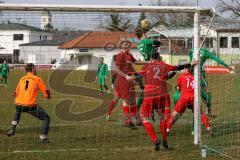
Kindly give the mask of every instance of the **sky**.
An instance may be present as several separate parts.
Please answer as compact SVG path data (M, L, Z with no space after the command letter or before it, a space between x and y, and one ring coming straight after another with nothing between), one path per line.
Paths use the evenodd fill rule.
M10 3L29 4L40 4L38 3L45 4L65 4L72 5L70 4L87 5L135 5L142 4L143 6L146 5L150 5L156 0L0 0L3 1L6 3ZM204 7L216 7L217 5L217 1L219 0L198 0L199 4L199 6ZM64 21L64 24L62 21L61 25L65 25L61 27L60 27L60 23L59 25L58 23L58 28L64 28L66 25L69 26L74 26L74 27L71 28L79 28L75 26L81 26L82 28L83 26L83 22L82 24L78 24L81 22L75 24L71 24L71 22L68 22L67 19L73 20L72 19L72 17L70 18L63 17ZM84 23L86 25L86 29L87 27L95 25L95 23L96 22L90 21L88 23ZM84 21L84 22L89 19L84 19L80 17L75 17L79 19L74 21L75 22L79 21ZM185 1L193 3L196 3L197 0L182 0L180 1ZM39 26L39 18L35 18L37 22L36 22L35 26ZM21 15L14 15L14 17L18 17ZM168 2L172 0L164 0ZM94 24L90 24L93 22ZM22 15L21 18L23 19ZM96 21L98 20L93 20Z
M140 3L143 5L147 5L151 4L152 1L155 1L153 0L68 0L70 1L64 0L2 0L6 3L29 3L33 4L38 3L50 4L48 3L59 4L73 4L90 5L100 5L104 4L109 5L117 5L121 4L128 5L137 5ZM212 7L216 6L216 1L218 0L198 0L199 1L199 5L203 7ZM186 1L196 2L197 0L188 0ZM170 1L172 0L167 0Z

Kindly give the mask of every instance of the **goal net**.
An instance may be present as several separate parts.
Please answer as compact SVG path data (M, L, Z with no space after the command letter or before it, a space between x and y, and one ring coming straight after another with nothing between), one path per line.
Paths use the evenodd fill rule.
M238 22L211 15L211 10L197 7L171 7L155 6L151 7L143 6L134 7L126 6L86 6L54 5L20 5L0 4L0 63L6 61L10 67L10 72L7 85L0 90L1 104L0 110L2 114L0 124L0 129L3 134L11 127L12 115L15 111L14 101L12 94L16 87L20 77L24 75L24 67L26 63L34 63L37 68L37 73L46 83L52 94L52 99L47 100L39 96L38 104L44 108L51 118L49 136L50 145L39 145L39 131L42 123L28 115L23 113L14 137L0 136L0 156L10 160L20 156L31 159L37 156L43 159L47 157L54 159L59 157L73 159L155 159L162 158L191 159L198 159L206 153L211 158L223 159L227 158L238 159L240 150L239 145L239 125L238 92L239 88L238 81L238 66L240 62L239 51L239 27ZM201 86L202 79L198 73L202 72L200 65L195 68L194 77L199 81L195 91L195 106L202 109L203 113L207 113L207 107L211 101L211 112L217 117L209 118L213 132L213 136L209 136L204 128L200 128L200 109L194 114L189 108L173 126L167 142L174 150L167 151L161 147L160 152L154 152L154 147L144 127L138 126L136 131L125 127L125 117L122 110L122 98L117 101L112 112L108 107L114 97L114 90L111 86L114 75L114 55L118 54L123 46L127 45L135 60L144 61L144 57L138 49L138 44L145 34L149 39L160 41L161 45L157 50L160 54L163 61L171 65L178 65L190 62L189 52L193 49L193 59L197 60L202 58L198 51L218 57L227 64L222 67L207 57L204 69L208 86ZM168 91L171 98L171 111L174 111L173 96L176 92L175 88L180 71L173 78L167 81ZM101 56L109 71L105 83L100 79L99 66ZM160 139L159 119L158 114L154 113L155 120L153 122L156 134ZM130 99L137 102L141 96L142 91L137 82L134 90L138 97ZM135 72L140 73L143 65L134 65ZM202 94L204 90L211 99L204 100ZM231 65L235 65L235 70L229 70ZM100 84L106 84L110 93L106 90L105 86ZM145 84L145 78L142 78L143 84ZM196 147L193 142L201 146ZM135 125L138 121L133 119Z

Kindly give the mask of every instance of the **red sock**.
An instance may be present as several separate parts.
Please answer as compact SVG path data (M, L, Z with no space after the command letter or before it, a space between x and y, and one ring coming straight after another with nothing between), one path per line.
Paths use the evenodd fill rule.
M125 116L129 114L129 107L125 106L121 107L123 108L123 112Z
M136 105L132 105L134 106L130 106L130 112L132 116L133 116L137 115L138 111L138 109Z
M167 129L170 129L171 128L174 121L174 120L173 116L169 116L171 117L167 120Z
M144 123L144 127L147 133L150 137L153 143L155 143L157 139L155 133L155 131L151 122L145 121Z
M142 124L142 122L141 118L139 114L137 105L132 105L134 106L130 106L130 112L131 116L135 117L137 121L137 123L141 124L140 123Z
M165 109L165 118L167 121L170 117L170 108L168 107L166 108Z
M125 116L126 119L125 124L126 125L128 125L131 121L131 117L130 113L129 108L128 106L123 106L122 109L123 107L123 112Z
M106 114L111 115L112 114L114 107L114 106L116 102L113 100L112 99L108 106L108 113Z
M160 123L160 130L162 134L162 140L165 141L167 140L167 136L166 127L166 120L161 120Z
M211 127L210 123L209 122L208 117L204 114L201 115L201 120L203 124L206 129Z

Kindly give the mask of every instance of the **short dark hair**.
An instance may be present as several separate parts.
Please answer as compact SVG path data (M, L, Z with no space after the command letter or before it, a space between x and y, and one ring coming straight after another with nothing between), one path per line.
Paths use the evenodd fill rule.
M32 72L34 68L35 67L33 63L28 63L27 65L26 63L25 70L27 72Z
M113 55L113 61L115 62L117 58L117 55Z
M151 56L152 59L156 59L155 60L160 58L160 56L159 52L156 51L154 52L153 53Z

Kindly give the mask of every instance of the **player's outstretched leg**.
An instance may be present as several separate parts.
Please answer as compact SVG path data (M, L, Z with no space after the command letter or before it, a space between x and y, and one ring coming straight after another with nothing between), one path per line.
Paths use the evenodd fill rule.
M143 124L139 113L137 105L134 105L130 106L130 112L131 116L135 118L137 122L136 125L138 126L142 126Z
M208 115L202 114L201 116L201 120L208 133L211 135L213 134L212 131L211 125L207 116Z
M160 148L161 141L157 139L154 128L151 122L146 120L144 120L143 125L147 133L150 137L152 142L153 142L155 150L156 151L158 151Z
M41 131L40 140L41 143L49 143L47 136L48 134L50 122L50 118L48 114L46 113L44 109L39 106L35 106L37 107L32 108L28 113L37 118L38 119L43 121L42 123L42 127Z
M131 117L132 117L130 113L130 108L127 106L122 106L124 115L125 115L125 126L134 130L138 128L132 123L132 121Z
M106 117L107 122L109 119L110 121L110 117L113 111L115 104L118 102L119 98L115 97L110 101L110 102L108 106L108 111Z
M21 117L21 113L25 111L24 108L20 106L16 106L16 110L14 114L14 116L12 122L12 128L7 132L7 136L9 136L9 137L14 135L16 130L17 125L19 122Z
M173 113L167 121L166 125L167 127L166 131L168 132L166 133L169 133L172 126L177 120L179 116L178 112L174 111Z

